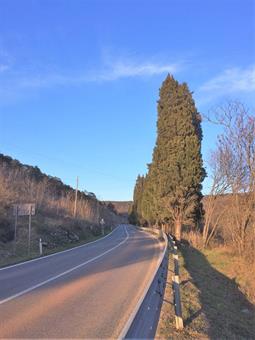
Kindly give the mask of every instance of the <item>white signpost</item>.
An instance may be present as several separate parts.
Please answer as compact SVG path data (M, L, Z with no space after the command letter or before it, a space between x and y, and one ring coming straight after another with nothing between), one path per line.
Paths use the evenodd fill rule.
M14 252L16 252L16 246L17 230L17 226L18 216L29 216L29 220L28 239L28 255L30 255L30 251L31 235L31 216L34 215L35 215L35 204L33 203L27 203L25 204L15 204L13 207L13 214L15 217L15 222L14 241Z

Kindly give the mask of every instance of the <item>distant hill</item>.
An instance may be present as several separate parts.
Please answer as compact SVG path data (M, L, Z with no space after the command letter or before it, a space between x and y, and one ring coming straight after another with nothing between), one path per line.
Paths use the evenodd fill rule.
M108 205L110 203L114 206L117 213L123 215L128 215L128 213L129 209L132 204L132 201L103 201Z
M105 222L105 227L111 228L124 221L123 217L105 203L98 200L94 194L86 191L78 191L77 200L77 212L74 218L74 208L75 190L70 186L65 184L58 178L45 174L36 166L32 166L24 164L6 155L0 154L0 256L9 256L10 251L14 236L14 227L13 204L22 203L35 203L36 207L36 214L33 218L32 243L32 249L38 249L38 240L40 237L47 242L50 249L68 243L96 236L101 233L101 227L98 222L103 218ZM22 250L22 244L26 244L27 240L27 217L20 217L18 223L18 244Z

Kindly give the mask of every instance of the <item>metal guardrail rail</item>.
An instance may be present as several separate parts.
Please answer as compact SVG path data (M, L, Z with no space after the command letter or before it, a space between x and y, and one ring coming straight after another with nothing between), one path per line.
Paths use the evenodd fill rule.
M155 269L150 279L145 287L145 288L142 295L138 301L134 309L124 327L121 332L119 336L119 339L125 339L126 336L138 312L143 303L148 292L152 284L164 258L166 254L168 247L168 239L167 235L160 230L156 229L150 230L147 229L149 228L138 228L141 230L149 232L152 231L158 235L158 237L163 236L163 237L165 244L164 249L159 258Z

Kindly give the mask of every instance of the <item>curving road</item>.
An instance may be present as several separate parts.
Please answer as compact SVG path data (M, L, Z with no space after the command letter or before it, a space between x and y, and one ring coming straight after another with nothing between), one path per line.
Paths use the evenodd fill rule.
M0 269L0 338L118 338L126 324L156 266L163 247L154 237L131 226L121 225L106 237L95 242L53 255L6 268Z

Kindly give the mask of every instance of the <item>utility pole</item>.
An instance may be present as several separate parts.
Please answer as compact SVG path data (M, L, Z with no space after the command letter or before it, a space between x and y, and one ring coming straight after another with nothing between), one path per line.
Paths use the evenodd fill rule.
M29 211L29 222L28 237L28 255L30 256L31 240L31 223L32 211L32 207L30 204Z
M77 175L76 186L75 197L74 208L73 215L74 219L76 217L77 207L77 201L78 189L79 179Z
M15 222L14 237L14 253L16 256L16 251L17 235L17 231L18 215L18 205L16 205L15 210Z

